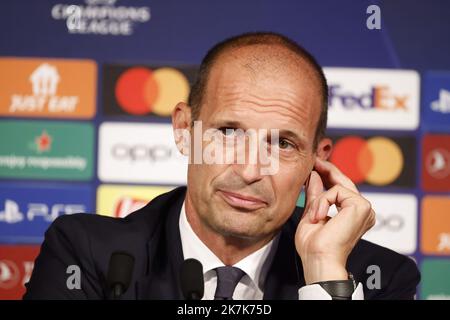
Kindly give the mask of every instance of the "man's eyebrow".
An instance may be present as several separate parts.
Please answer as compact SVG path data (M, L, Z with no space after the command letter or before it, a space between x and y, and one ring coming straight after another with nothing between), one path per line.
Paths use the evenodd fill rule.
M228 127L232 128L236 128L246 130L246 128L244 128L242 123L240 121L223 119L217 119L212 122L214 126Z

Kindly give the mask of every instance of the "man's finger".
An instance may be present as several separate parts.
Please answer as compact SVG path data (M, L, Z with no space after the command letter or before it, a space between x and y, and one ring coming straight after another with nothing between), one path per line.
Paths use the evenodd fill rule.
M306 196L306 201L307 201L306 205L311 204L324 190L324 188L322 180L320 176L316 171L312 171L310 175L308 185L307 183Z
M306 195L305 208L303 217L307 216L306 218L310 220L314 223L313 219L312 221L313 216L311 213L311 208L314 204L314 200L320 196L323 193L324 189L322 180L318 173L314 171L312 171L307 181L305 186L306 188Z
M328 189L329 189L336 185L341 185L347 188L356 193L360 193L356 187L356 185L333 164L330 162L323 160L319 158L316 158L315 166L314 167L321 176L323 178L323 182Z
M330 204L326 197L323 195L326 193L322 193L322 195L318 197L314 203L311 207L311 209L312 209L310 213L312 222L315 223L319 221L323 220L327 217L330 206Z
M338 207L343 206L347 206L356 205L360 203L360 199L364 199L360 195L355 193L351 190L344 187L340 185L336 185L330 189L325 191L314 200L309 209L313 223L324 219L328 214L329 209L332 205L336 205Z
M314 211L316 220L320 220L325 218L328 213L329 207L333 205L340 206L341 210L336 216L336 217L340 216L343 211L349 207L356 208L358 209L354 212L358 214L352 217L353 220L362 220L366 219L366 215L371 212L371 205L369 201L368 201L360 195L340 185L336 185L336 186L326 191L316 199L311 209Z

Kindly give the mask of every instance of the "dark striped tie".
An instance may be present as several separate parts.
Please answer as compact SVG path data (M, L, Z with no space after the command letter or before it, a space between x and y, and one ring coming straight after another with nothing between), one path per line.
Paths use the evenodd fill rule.
M245 272L238 268L230 266L220 267L216 268L217 278L217 285L215 293L215 300L231 300L235 289L237 285L241 279L245 274Z

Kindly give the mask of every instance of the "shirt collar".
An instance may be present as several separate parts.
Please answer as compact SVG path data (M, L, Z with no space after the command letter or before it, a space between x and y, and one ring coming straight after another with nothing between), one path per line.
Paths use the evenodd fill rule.
M193 230L187 219L185 209L185 204L183 201L179 222L179 226L184 259L193 258L201 262L203 266L203 272L205 276L210 271L218 267L224 266L223 262L200 240ZM275 250L278 243L279 236L277 236L267 244L238 262L234 266L239 268L245 272L256 286L257 285L262 290L268 270L272 262Z

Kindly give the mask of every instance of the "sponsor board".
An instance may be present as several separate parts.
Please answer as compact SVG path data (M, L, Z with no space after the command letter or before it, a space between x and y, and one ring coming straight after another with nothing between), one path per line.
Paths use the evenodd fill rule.
M106 182L145 183L157 184L180 185L186 184L187 168L188 158L180 153L175 143L171 124L121 123L106 122L101 125L99 131L99 142L98 175L100 180Z
M0 122L0 177L13 179L20 178L60 180L90 180L93 174L93 164L94 132L92 124L84 123L33 121L13 121L5 120Z
M324 68L329 87L329 101L328 124L329 128L350 128L404 130L414 130L419 126L420 102L420 77L416 71L409 70L370 69L358 68Z
M191 66L135 66L113 65L106 65L103 69L103 112L109 116L122 116L126 115L139 117L152 115L162 117L169 117L177 103L182 102L187 102L191 85L195 78L197 67Z
M425 191L438 192L450 192L450 135L427 134L423 137L422 144L422 187Z
M441 132L450 132L450 72L446 71L430 71L424 74L423 92L424 98L423 96L422 117L424 126L428 131Z
M30 279L34 265L34 261L39 253L40 247L39 245L0 245L0 300L20 300L25 292L25 285Z
M0 68L2 72L0 76L0 116L26 117L69 118L91 119L95 115L97 76L97 68L95 62L90 60L48 59L19 58L0 58Z
M428 300L450 300L450 283L448 276L450 272L450 259L424 259L421 265L421 299Z
M412 254L416 251L417 243L417 227L418 207L417 198L411 194L401 194L379 193L365 192L361 195L368 200L376 214L376 224L364 234L363 239L377 244L406 255ZM336 206L331 206L329 215L333 216L337 214Z
M436 255L450 255L450 216L449 212L450 204L450 197L442 196L425 196L422 200L421 238L421 250L423 254Z
M333 163L356 184L363 184L380 187L388 186L411 187L415 187L416 164L416 142L415 138L411 136L397 137L373 136L360 136L353 135L349 136L331 136L334 143L333 151L329 160Z
M97 191L97 213L103 215L122 218L135 211L143 207L147 204L154 198L162 194L171 190L172 188L168 187L146 186L116 185L100 185Z
M418 207L417 199L414 195L408 194L367 193L363 193L363 196L371 203L372 207L376 214L376 225L368 231L362 238L406 255L412 254L416 251L417 245L417 229Z
M34 184L34 186L26 185L22 184L0 183L0 242L7 243L41 243L44 237L44 233L53 221L61 215L68 214L88 212L93 213L94 198L95 196L93 187L86 185L46 184Z

